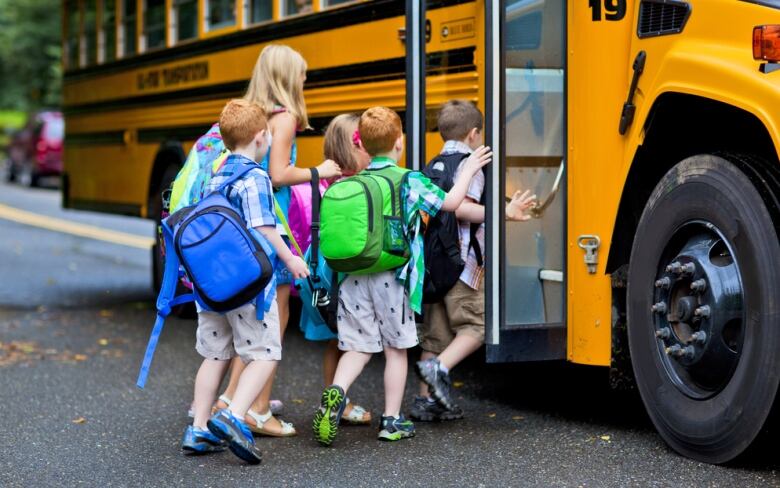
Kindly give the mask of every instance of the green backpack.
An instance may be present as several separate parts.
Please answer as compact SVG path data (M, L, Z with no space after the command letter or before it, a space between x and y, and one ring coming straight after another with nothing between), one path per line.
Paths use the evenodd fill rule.
M402 267L409 260L410 252L404 229L405 221L400 194L401 187L406 183L410 172L393 164L380 169L367 169L358 174L331 185L322 197L321 210L320 249L328 265L335 271L351 274L370 274Z

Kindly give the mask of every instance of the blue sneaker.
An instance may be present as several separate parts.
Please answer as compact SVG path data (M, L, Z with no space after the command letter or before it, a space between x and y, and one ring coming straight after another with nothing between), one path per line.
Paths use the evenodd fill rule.
M403 414L400 414L399 417L382 416L380 423L380 431L378 435L378 439L388 441L397 441L406 438L414 437L415 433L415 427L413 422L405 418Z
M327 446L331 445L335 439L340 421L346 406L346 398L344 390L340 386L332 385L323 390L320 408L316 411L313 423L313 431L315 439L322 445Z
M212 416L207 423L209 430L217 437L227 442L227 446L237 457L251 464L259 464L262 459L262 454L255 444L252 433L247 425L232 414L229 409L222 409Z
M202 454L225 451L226 446L225 442L215 436L208 430L203 431L195 428L191 425L186 428L182 439L181 448L186 454Z

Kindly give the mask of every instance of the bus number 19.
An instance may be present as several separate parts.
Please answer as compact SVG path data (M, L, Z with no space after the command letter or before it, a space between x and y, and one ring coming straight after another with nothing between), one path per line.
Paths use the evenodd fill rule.
M605 13L604 19L608 21L618 21L623 19L626 13L626 0L589 0L589 6L592 10L592 21L602 21L602 8Z

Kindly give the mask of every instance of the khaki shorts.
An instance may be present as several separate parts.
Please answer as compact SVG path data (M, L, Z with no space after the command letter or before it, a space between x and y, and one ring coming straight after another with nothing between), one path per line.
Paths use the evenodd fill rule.
M370 353L381 352L386 346L398 349L408 349L418 344L416 325L403 285L396 280L394 270L369 275L347 276L341 284L339 292L339 304L337 320L340 350Z
M465 334L484 342L485 327L484 312L484 279L481 279L479 290L475 290L459 280L456 284L447 294L442 302L425 305L424 314L424 321L419 330L421 348L425 351L440 354L452 342L457 335Z
M228 360L238 355L245 362L256 360L269 360L277 361L281 360L281 348L280 327L276 299L269 310L261 321L256 318L256 308L254 304L248 304L224 314L214 312L202 311L198 313L198 326L196 334L196 349L204 358L218 360Z

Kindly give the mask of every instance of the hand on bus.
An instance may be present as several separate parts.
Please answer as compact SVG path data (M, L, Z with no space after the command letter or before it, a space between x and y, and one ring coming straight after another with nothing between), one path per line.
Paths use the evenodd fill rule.
M341 168L332 160L328 159L316 167L316 168L321 179L328 179L342 175Z
M308 277L311 274L304 260L300 257L290 253L289 257L285 260L285 264L288 269L295 279L300 279Z
M469 157L465 163L463 172L472 175L492 161L492 151L490 147L482 145L475 150Z
M534 207L537 203L537 197L535 194L531 195L530 189L523 192L519 190L514 193L510 202L506 204L505 212L507 220L524 222L531 219L531 215L526 213L526 211Z

